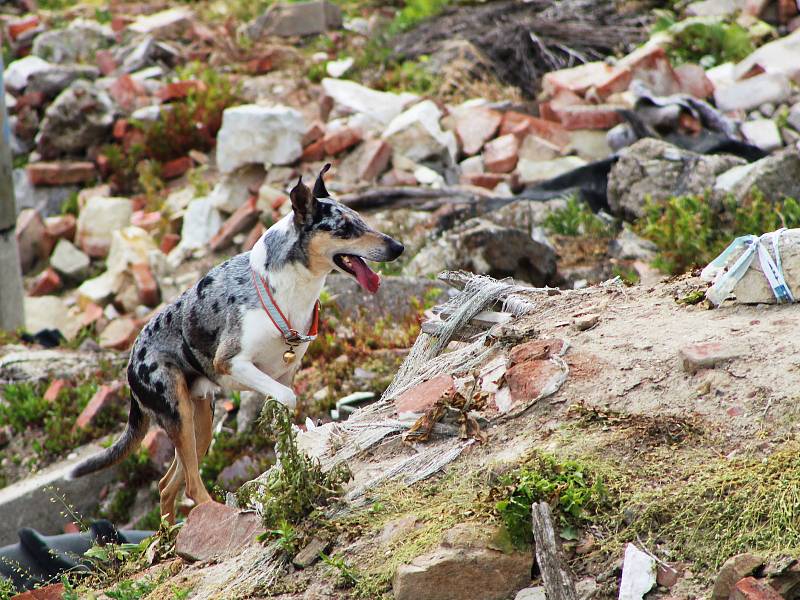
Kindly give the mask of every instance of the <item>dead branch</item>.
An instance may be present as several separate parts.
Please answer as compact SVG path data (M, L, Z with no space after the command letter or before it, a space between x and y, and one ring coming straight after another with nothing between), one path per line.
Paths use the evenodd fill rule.
M546 502L540 502L532 506L532 526L535 543L535 555L542 577L548 600L577 600L577 592L572 578L566 565L560 555L553 526L550 508Z

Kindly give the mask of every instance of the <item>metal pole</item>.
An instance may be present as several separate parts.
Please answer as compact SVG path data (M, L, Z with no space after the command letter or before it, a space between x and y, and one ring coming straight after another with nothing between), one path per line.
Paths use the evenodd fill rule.
M24 325L24 313L23 302L24 296L21 270L15 233L16 219L16 207L13 183L9 125L5 101L5 91L3 79L4 66L2 56L0 56L0 330L16 330Z

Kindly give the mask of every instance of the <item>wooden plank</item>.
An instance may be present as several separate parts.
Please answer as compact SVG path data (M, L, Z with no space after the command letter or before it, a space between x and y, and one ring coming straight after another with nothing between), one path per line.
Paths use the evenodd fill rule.
M571 574L561 557L553 526L550 508L546 502L540 502L532 506L532 526L535 543L535 555L542 577L546 594L547 600L578 600L577 592Z

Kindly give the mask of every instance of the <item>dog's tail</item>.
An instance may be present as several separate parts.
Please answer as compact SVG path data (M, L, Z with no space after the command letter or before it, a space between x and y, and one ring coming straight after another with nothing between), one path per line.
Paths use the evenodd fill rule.
M140 444L146 433L149 423L149 417L142 411L136 398L131 393L131 402L127 425L120 438L112 445L101 452L88 458L76 466L69 474L68 479L74 479L116 464L122 460L136 447Z

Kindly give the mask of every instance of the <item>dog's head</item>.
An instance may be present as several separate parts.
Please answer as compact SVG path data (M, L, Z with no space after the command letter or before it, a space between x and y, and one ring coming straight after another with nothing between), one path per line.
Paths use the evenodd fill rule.
M293 222L298 234L300 245L305 248L309 269L316 273L328 272L335 269L354 278L364 290L374 294L380 286L380 278L367 264L364 260L382 262L396 260L404 250L403 244L368 226L357 212L347 207L329 196L322 177L330 167L328 163L321 171L312 191L302 181L302 177L291 191L290 196L294 214Z

